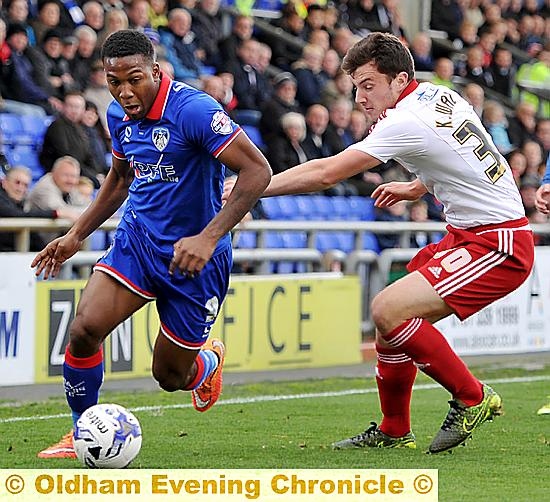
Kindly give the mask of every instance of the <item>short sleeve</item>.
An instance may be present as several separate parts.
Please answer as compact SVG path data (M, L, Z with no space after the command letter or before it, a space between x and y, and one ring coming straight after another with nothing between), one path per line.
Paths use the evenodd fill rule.
M382 118L373 128L370 134L365 139L347 148L362 151L376 158L382 162L386 162L392 159L408 157L415 154L421 154L425 149L425 138L422 132L423 130L411 114L404 115L403 111L399 110L391 110L386 117Z
M210 154L217 158L223 151L237 136L241 132L241 128L236 124L216 101L208 95L200 91L182 107L182 112L180 116L184 126L184 133L188 140L193 143L201 146L207 150Z

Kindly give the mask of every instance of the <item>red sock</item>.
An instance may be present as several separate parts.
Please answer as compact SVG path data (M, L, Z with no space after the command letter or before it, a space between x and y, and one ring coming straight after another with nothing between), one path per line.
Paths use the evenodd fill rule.
M392 437L402 437L411 430L410 417L410 406L413 386L417 370L411 358L404 354L402 350L384 347L376 344L377 357L376 378L379 394L380 404L383 417L380 428L384 433Z
M472 406L480 403L483 397L482 384L473 376L464 363L452 349L442 334L427 320L419 318L413 318L403 323L383 337L393 347L399 349L412 358L418 368L435 380L451 393L454 398L460 400L467 406Z

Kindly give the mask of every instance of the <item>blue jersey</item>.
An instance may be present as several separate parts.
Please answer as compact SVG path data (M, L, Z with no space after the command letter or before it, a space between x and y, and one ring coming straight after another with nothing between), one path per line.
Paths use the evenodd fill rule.
M173 244L181 238L199 234L220 210L225 168L217 158L241 131L215 100L205 93L182 83L170 80L166 75L162 75L159 91L147 116L140 120L130 120L126 115L120 120L120 108L116 102L108 108L107 119L112 139L113 156L129 162L135 176L130 188L124 218L133 220L162 252L171 255L173 251ZM230 239L228 235L220 239L216 252L229 245Z

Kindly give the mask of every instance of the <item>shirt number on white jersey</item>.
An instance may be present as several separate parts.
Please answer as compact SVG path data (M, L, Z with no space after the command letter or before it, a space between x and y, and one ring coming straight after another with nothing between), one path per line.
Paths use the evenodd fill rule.
M479 145L474 148L473 152L478 159L483 162L488 156L492 163L485 171L485 173L493 184L496 183L505 172L506 168L504 164L500 162L500 155L487 140L484 132L479 129L476 124L469 120L465 120L452 135L461 145L473 137L477 138Z

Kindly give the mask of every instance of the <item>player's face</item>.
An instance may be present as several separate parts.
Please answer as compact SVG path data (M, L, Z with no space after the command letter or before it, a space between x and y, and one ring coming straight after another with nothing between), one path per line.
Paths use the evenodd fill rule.
M398 74L395 78L390 81L388 76L379 72L374 64L370 62L357 68L351 77L353 83L357 89L356 98L356 103L360 105L370 123L375 122L383 111L394 106L403 90L406 86L408 82L408 75L404 72Z
M105 58L104 64L107 81L110 92L117 102L121 105L128 117L132 120L138 120L144 118L150 110L158 92L160 81L160 71L158 63L151 63L141 55L134 55L117 58Z

